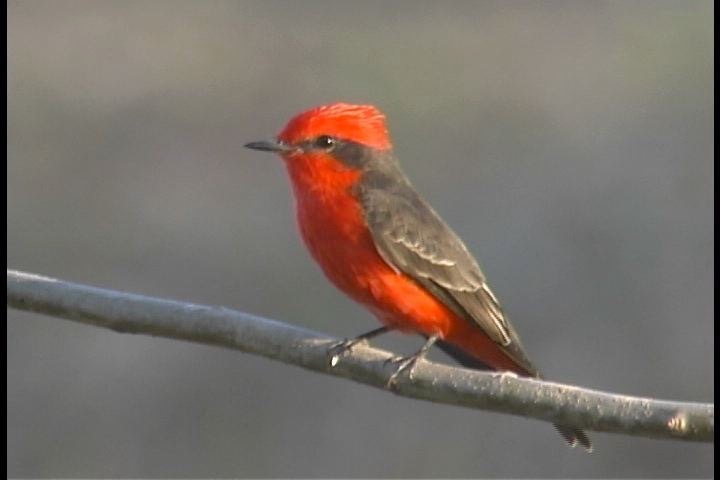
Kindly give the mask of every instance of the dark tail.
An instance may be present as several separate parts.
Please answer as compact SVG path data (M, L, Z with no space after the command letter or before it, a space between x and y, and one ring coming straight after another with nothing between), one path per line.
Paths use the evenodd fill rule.
M464 352L455 346L439 340L436 344L441 350L465 368L483 370L494 370L494 369ZM584 431L578 428L555 424L554 426L570 447L574 447L579 444L589 453L593 451L592 442ZM525 375L540 378L539 372L517 372Z

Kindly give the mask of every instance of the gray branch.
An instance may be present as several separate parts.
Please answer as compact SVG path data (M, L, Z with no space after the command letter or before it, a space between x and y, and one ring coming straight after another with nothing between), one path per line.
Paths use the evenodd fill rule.
M221 307L197 305L80 285L32 274L7 270L7 304L12 308L40 313L126 333L144 334L224 347L262 356L315 371L348 379L385 389L394 367L386 362L393 354L360 343L331 367L327 351L338 339L290 325ZM714 442L714 404L667 401L609 393L556 383L446 366L421 360L413 371L411 379L401 375L391 390L398 395L435 402L518 415L591 430L620 433L646 437L708 442Z

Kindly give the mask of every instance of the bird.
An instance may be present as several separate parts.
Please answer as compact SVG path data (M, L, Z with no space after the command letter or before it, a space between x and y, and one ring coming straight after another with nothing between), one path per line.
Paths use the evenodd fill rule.
M403 171L393 149L385 115L376 106L338 102L312 108L293 116L274 139L248 142L246 148L278 154L283 160L291 181L300 233L305 245L328 279L341 291L368 309L380 322L380 327L331 347L333 361L359 343L391 331L422 335L427 341L414 355L400 358L389 384L403 372L410 374L415 364L435 345L465 368L487 369L540 379L541 374L528 357L517 333L490 287L478 263L460 238L419 194ZM556 424L555 428L570 446L581 445L589 452L593 447L585 431L573 426Z

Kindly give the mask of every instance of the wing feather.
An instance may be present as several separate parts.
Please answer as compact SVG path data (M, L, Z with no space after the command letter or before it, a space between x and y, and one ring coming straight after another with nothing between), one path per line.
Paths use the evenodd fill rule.
M456 234L415 191L398 168L388 171L366 171L359 193L368 225L379 253L393 268L410 276L434 293L446 305L461 316L477 325L511 357L531 373L537 372L527 357L513 328L506 317L497 298L488 285L479 265Z

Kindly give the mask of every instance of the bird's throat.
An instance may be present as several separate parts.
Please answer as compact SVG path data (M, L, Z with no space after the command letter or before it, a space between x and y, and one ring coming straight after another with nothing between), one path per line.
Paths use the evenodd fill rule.
M347 166L326 154L305 154L287 158L285 161L292 184L296 200L300 203L308 202L313 208L332 208L333 204L353 195L352 188L360 179L362 175L361 171Z

